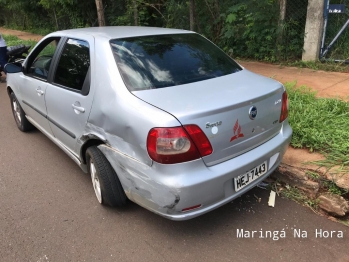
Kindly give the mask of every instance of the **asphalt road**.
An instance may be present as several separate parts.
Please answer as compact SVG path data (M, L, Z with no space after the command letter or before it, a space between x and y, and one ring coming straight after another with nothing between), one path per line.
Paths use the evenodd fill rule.
M107 208L99 205L95 198L89 176L83 173L69 157L39 131L23 133L17 129L10 108L9 99L5 90L5 84L0 84L0 261L166 261L316 261L349 261L349 228L316 215L310 210L291 201L277 197L275 208L267 206L269 192L258 188L231 203L200 217L184 222L174 222L156 215L132 203L123 210ZM237 229L258 231L253 238L238 238ZM316 237L316 230L337 231L332 237L324 238ZM265 237L266 231L279 231L279 239L260 238L260 230ZM304 238L294 237L294 229L301 230ZM255 199L254 195L261 198L260 203Z

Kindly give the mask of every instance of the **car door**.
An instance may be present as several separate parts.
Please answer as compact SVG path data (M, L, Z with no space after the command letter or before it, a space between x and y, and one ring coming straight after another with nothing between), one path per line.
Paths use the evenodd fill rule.
M48 119L54 135L64 146L77 156L79 155L75 150L77 140L83 133L88 118L92 103L93 95L90 91L91 75L91 58L94 51L94 38L91 36L87 36L83 39L65 38L63 47L57 59L53 76L52 81L46 88L46 103Z
M42 131L52 135L52 131L47 118L46 102L45 101L46 91L49 76L52 71L52 67L51 62L55 55L60 39L59 37L53 37L45 40L31 52L24 66L24 71L20 78L19 90L21 97L23 109L32 122Z

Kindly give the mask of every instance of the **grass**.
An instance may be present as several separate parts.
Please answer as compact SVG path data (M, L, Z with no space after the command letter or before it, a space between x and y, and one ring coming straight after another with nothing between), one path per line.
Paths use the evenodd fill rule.
M56 31L58 30L46 28L30 28L24 29L22 26L12 25L7 26L5 25L2 27L10 29L17 30L30 33L44 36L52 32Z
M32 28L34 29L24 30L25 31L30 33L44 36L52 32L56 31L58 30L54 30L42 28L35 28L37 29ZM17 29L22 31L23 31L22 29Z
M31 45L31 49L30 50L37 44L37 41L29 40L23 40L18 38L18 37L11 35L3 35L4 38L6 42L7 46L12 46L21 44L30 45Z
M307 68L315 70L331 71L336 72L349 72L349 66L346 64L342 62L337 62L329 60L329 61L324 62L318 61L301 61L283 62L279 64L282 66L292 66L300 68Z
M258 60L259 62L268 63L281 66L280 67L280 68L285 67L289 67L306 68L314 70L319 70L333 72L344 72L348 73L349 71L349 65L344 63L345 62L336 62L330 59L326 61L300 61L302 60L296 61L293 60L289 61L280 61L272 63L268 61L262 60ZM232 57L236 60L240 62L254 62L257 61L253 59L241 58Z
M318 206L318 202L319 201L308 198L302 191L295 187L289 186L287 186L280 192L282 196L292 200L300 204L302 204L310 207L314 210L315 208L316 210Z
M328 98L316 98L316 93L305 87L296 88L296 83L286 83L285 86L288 92L289 99L290 103L289 108L289 122L293 129L293 136L291 141L291 145L296 148L306 148L310 151L317 151L325 154L326 160L317 162L320 165L329 167L339 166L343 169L349 170L349 103L340 99Z
M311 180L316 182L319 183L320 187L320 190L323 190L335 195L346 196L349 192L349 190L346 190L341 188L337 186L335 182L323 177L316 172L310 171L309 170L305 172Z

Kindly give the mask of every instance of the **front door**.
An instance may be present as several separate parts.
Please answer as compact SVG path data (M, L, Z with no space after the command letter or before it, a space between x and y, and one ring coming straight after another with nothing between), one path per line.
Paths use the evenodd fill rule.
M21 74L19 87L22 99L21 103L26 114L28 116L35 122L36 126L44 132L53 135L47 119L47 113L45 100L48 77L52 69L51 62L55 54L57 46L60 40L59 36L45 40L37 47L33 51L28 58L25 67L25 72Z

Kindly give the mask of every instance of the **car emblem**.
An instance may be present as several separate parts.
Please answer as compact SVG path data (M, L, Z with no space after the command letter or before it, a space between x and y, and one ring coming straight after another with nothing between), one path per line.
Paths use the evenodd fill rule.
M237 138L241 138L245 136L244 135L241 131L241 127L238 122L238 121L237 119L233 129L234 133L234 136L230 139L230 143L231 142L237 139Z
M206 128L212 128L213 127L222 125L222 121L218 121L213 123L207 122L206 124Z
M254 106L252 106L249 110L249 117L252 121L253 120L256 118L257 114L257 108Z

